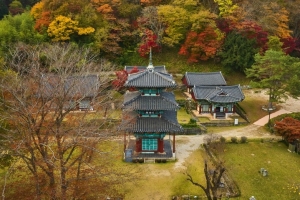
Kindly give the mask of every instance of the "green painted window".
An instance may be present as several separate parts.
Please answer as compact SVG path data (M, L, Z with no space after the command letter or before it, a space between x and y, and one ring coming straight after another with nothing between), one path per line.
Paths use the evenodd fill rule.
M209 105L202 105L202 112L209 112Z
M160 91L160 89L154 88L145 88L141 90L142 94L142 95L147 96L155 96L159 95Z
M158 148L158 143L157 139L142 139L142 150L145 151L156 151Z

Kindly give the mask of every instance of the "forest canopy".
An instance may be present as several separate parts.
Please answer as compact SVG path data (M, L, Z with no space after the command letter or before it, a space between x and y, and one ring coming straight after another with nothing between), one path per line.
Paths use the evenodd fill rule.
M194 63L211 59L222 60L221 64L225 67L242 72L253 64L254 56L257 53L263 54L268 48L268 37L277 37L282 43L281 47L284 52L293 56L300 56L300 0L286 1L268 0L264 1L254 0L229 0L225 1L215 0L118 0L84 0L80 1L70 0L62 1L44 0L40 1L32 0L0 0L0 8L0 33L2 52L12 43L19 41L27 43L56 42L71 42L90 47L99 54L115 61L120 62L127 52L136 52L145 57L149 52L151 46L157 53L166 48L177 50L179 54L185 56L188 63Z

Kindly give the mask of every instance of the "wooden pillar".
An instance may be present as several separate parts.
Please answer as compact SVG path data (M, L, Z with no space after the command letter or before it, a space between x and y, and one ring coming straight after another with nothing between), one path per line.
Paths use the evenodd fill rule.
M159 138L158 141L158 151L159 153L163 153L164 151L164 142L163 138Z
M141 142L142 144L142 139L140 138L138 139L136 139L135 151L137 152L141 152L142 150L142 146Z
M126 131L124 134L124 153L126 149Z
M173 153L175 153L175 133L173 133Z
M233 108L233 113L237 112L236 111L236 105L234 103Z
M202 109L201 105L198 104L199 108L199 113L200 115L202 111L201 107Z

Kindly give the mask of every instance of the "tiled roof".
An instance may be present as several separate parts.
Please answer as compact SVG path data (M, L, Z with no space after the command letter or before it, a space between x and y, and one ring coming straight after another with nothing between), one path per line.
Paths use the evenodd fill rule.
M124 96L124 100L123 107L124 109L135 110L150 110L148 111L155 110L175 110L179 109L179 106L175 100L175 97L173 93L169 92L161 92L159 96L141 96L141 93L138 91L134 92L127 92Z
M192 91L193 91L196 100L205 100L210 102L219 103L231 103L243 101L245 97L239 85L235 85L233 86L216 86L218 87L212 86L194 86Z
M135 67L140 71L143 71L147 69L147 66L125 66L124 71L125 69L128 73L129 72ZM165 67L166 66L155 66L154 69L155 67L155 71L160 72L167 73L167 71Z
M98 94L97 93L99 88L99 79L97 75L89 75L85 76L72 76L68 77L65 83L65 90L70 92L68 93L71 95L77 95L89 97L93 97Z
M186 72L186 74L184 76L186 79L188 86L195 86L193 85L200 86L218 86L227 85L227 84L221 72L209 72L205 73L191 72Z
M158 88L175 87L176 85L175 81L173 79L172 75L158 71L154 68L150 68L143 71L140 71L136 73L130 74L128 76L127 80L124 85L125 87L129 87L148 88Z
M129 112L127 112L123 115L123 119L121 124L119 127L120 130L131 132L141 132L139 133L148 132L156 132L154 133L164 132L168 133L173 132L181 132L184 130L183 129L179 124L177 120L176 111L165 111L163 115L159 118L145 117L138 117L137 113L133 111Z
M93 97L97 95L100 86L99 83L99 77L96 75L74 76L70 76L64 79L61 79L61 77L54 75L44 75L42 78L45 89L44 90L44 95L49 96L57 96L59 92L63 91L63 95L64 95L71 98L76 97Z

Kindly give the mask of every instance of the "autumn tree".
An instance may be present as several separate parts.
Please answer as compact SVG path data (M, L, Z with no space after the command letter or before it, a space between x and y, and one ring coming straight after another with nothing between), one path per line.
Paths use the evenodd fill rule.
M300 139L300 121L291 117L286 117L280 121L276 121L274 127L276 132L289 142L293 142Z
M92 33L96 30L92 27L88 27L84 28L78 27L78 21L75 21L68 17L62 16L60 15L55 18L55 20L50 23L48 28L47 31L48 35L53 38L52 41L67 41L71 39L71 35L75 33L79 35L87 35Z
M158 11L159 19L164 23L167 28L166 27L165 33L162 39L162 43L167 46L173 47L174 45L178 45L184 39L188 29L190 23L188 11L185 9L179 6L171 5L160 5L162 6L158 6Z
M99 14L101 14L106 22L107 23L105 27L99 27L99 31L96 31L95 37L97 44L101 49L105 56L109 57L111 59L115 59L121 55L123 51L122 46L123 42L130 47L132 47L132 37L136 36L134 31L130 25L130 19L121 17L120 13L118 11L122 11L121 6L125 2L117 0L112 1L104 0L96 1L98 0L92 0L91 2L96 9ZM97 39L98 33L101 37L101 40Z
M148 6L157 6L163 1L161 0L140 0L140 4L143 6L147 7Z
M150 30L146 29L144 34L143 35L141 45L140 43L138 51L140 55L140 56L144 57L150 53L150 49L151 49L156 52L159 52L161 47L157 42L157 36Z
M161 43L166 26L159 18L157 10L157 7L152 6L148 6L143 9L140 17L137 19L138 25L142 33L146 33L145 32L147 29L152 31L155 36L156 34L156 42L157 44L161 44Z
M233 14L238 7L236 4L234 4L232 0L213 0L218 4L219 12L219 16L222 17L227 17Z
M253 21L255 21L262 26L264 30L268 32L268 34L273 36L277 36L280 38L285 38L291 36L291 32L288 25L289 23L289 13L284 6L283 6L278 2L277 2L270 0L262 1L258 0L255 0L251 1L247 1L241 5L243 8L246 20L247 19Z
M9 12L11 15L15 15L23 13L24 11L23 7L21 2L17 0L13 0L9 5Z
M135 73L139 71L137 67L136 66L134 67L128 72L125 70L116 71L115 73L117 78L116 79L112 81L112 86L113 86L115 90L120 91L122 91L124 89L124 85L127 80L129 74L131 74Z
M221 42L218 38L218 34L214 31L214 29L208 26L205 30L198 34L195 32L189 32L188 34L185 42L181 47L179 54L182 55L188 56L188 62L192 63L194 62L198 62L201 60L207 60L214 57L217 51L221 44Z
M116 194L120 193L116 188L130 172L125 168L120 171L112 164L107 162L116 158L111 149L105 146L104 142L109 140L111 134L115 132L113 128L103 129L108 123L108 119L103 120L103 108L112 104L111 92L107 89L110 80L102 70L114 67L103 61L97 62L96 57L87 49L79 49L75 46L65 44L61 45L30 46L19 44L9 50L6 62L6 70L14 70L12 74L5 76L0 82L1 100L1 106L6 111L1 113L1 119L5 119L7 126L0 128L5 129L5 134L1 134L7 144L7 149L14 158L18 160L19 168L28 174L24 180L18 180L23 183L22 188L29 187L26 194L22 194L22 198L49 199L77 199L84 198L93 199L98 198L103 199L112 193ZM90 108L78 113L73 111L75 107L88 100L93 107L93 112L89 112ZM2 194L8 197L15 194L7 194L4 189ZM30 184L34 186L35 192L30 188ZM93 158L97 158L97 163L93 162ZM27 179L31 180L28 186ZM15 195L21 196L16 191ZM10 187L15 187L13 183Z

